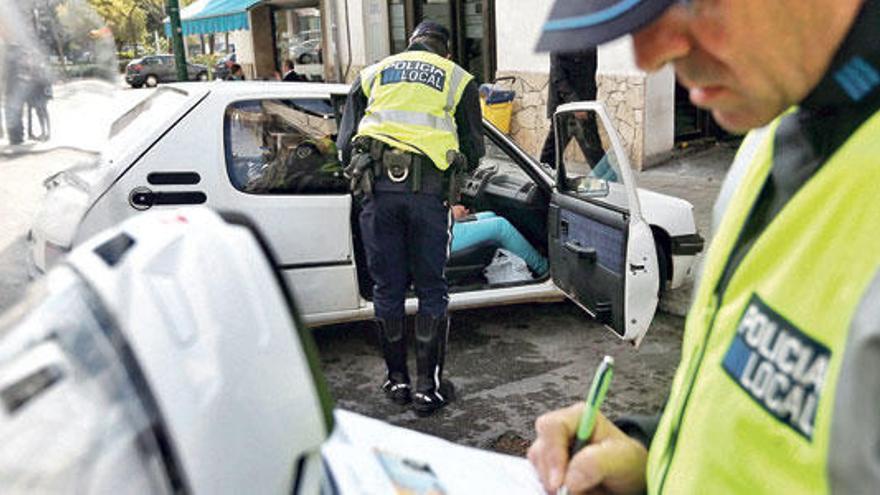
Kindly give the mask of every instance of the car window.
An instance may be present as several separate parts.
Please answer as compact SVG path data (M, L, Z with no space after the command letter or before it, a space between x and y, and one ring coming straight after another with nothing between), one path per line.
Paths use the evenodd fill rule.
M518 163L500 146L494 142L489 134L484 133L484 138L485 154L480 160L479 168L496 168L499 173L516 176L530 182L531 180Z
M604 202L621 209L627 209L626 193L622 180L617 153L612 144L601 118L593 111L584 110L567 112L558 114L555 119L557 139L557 156L561 157L561 167L559 171L558 186L562 192L580 198Z
M109 135L110 139L104 153L108 163L112 163L134 143L140 142L146 137L151 135L159 128L168 124L168 119L172 117L189 98L188 93L180 89L167 87L157 89L121 116L111 124Z
M335 144L336 124L330 99L306 99L268 99L236 102L226 109L224 123L224 141L227 171L231 183L236 189L253 194L348 194L348 185L343 176Z

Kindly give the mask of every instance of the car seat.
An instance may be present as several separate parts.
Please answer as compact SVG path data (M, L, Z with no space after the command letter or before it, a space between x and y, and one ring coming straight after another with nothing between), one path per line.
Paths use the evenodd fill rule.
M461 250L451 253L447 264L445 273L447 281L450 286L471 284L472 283L484 283L485 279L483 275L483 270L492 260L496 251L501 246L498 242L491 240L482 242Z

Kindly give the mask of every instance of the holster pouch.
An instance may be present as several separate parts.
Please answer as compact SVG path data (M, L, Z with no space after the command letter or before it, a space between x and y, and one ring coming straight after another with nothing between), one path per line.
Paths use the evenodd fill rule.
M369 153L360 152L356 152L353 156L349 165L344 171L346 177L350 177L350 188L355 197L368 196L372 196L374 175L373 168L373 159Z
M377 162L381 162L386 145L381 141L375 139L369 138L365 138L369 144L369 152L373 159Z
M447 171L448 188L447 195L447 200L449 205L453 205L459 203L461 198L460 196L461 186L460 182L461 178L460 171L465 169L467 165L467 159L465 155L456 150L449 150L446 157L449 164Z
M385 149L382 158L382 163L387 177L393 182L397 183L406 181L411 171L413 162L413 154L399 149L389 147Z

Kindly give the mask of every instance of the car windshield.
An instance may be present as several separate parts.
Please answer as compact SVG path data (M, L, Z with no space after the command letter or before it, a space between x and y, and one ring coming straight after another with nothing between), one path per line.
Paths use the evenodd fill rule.
M113 122L110 129L110 140L104 153L105 163L115 163L134 141L149 135L161 126L166 125L168 120L181 106L188 99L189 95L186 91L171 87L164 87L156 90Z

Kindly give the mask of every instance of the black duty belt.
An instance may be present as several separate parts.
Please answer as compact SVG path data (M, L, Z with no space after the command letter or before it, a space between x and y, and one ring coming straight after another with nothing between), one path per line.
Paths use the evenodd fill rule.
M409 191L430 194L445 195L447 187L446 174L437 168L429 157L390 146L381 141L373 139L365 139L365 143L359 143L364 151L370 154L374 164L375 190L380 191Z

